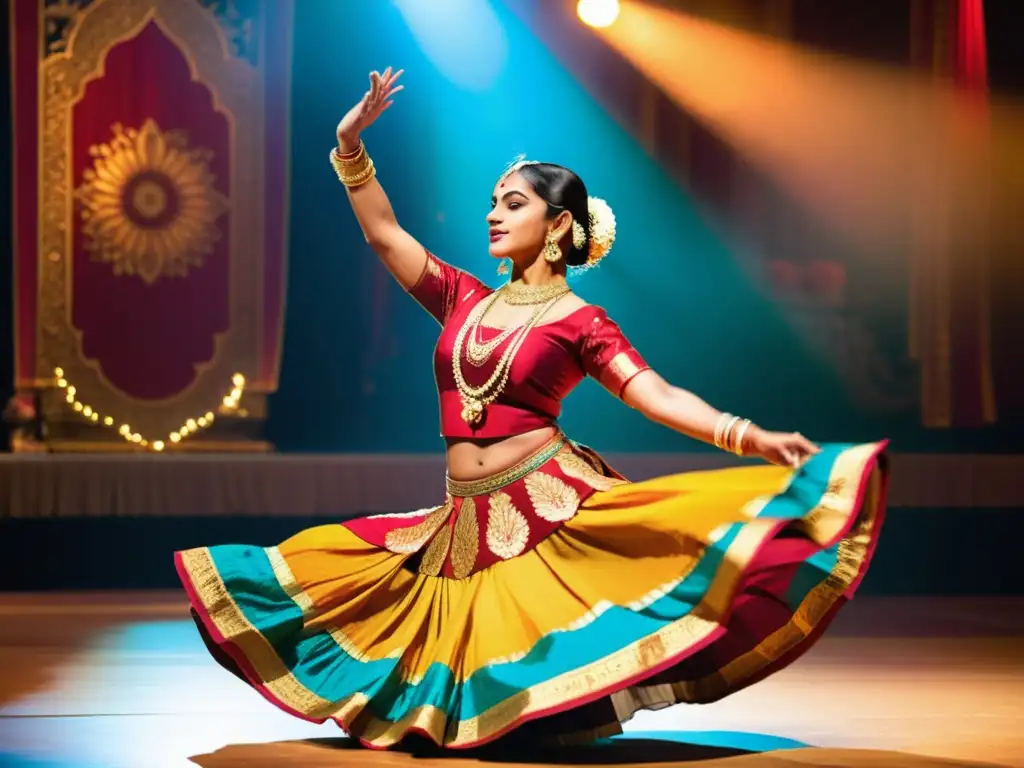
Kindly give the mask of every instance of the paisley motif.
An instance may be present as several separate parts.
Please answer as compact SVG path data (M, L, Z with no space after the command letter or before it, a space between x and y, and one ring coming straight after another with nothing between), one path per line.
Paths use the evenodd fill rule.
M580 499L577 491L557 477L538 471L525 477L525 486L536 515L549 522L564 522L574 516L580 504Z
M605 476L598 472L584 459L570 450L563 450L556 455L555 460L559 467L565 475L584 482L599 491L606 491L617 485L621 484L625 481Z
M385 546L389 551L400 554L411 554L417 552L429 541L448 518L453 508L453 501L449 495L444 504L436 509L418 524L389 530L385 537Z
M477 511L474 499L466 498L459 511L454 530L450 556L453 577L459 579L466 578L472 572L477 560L479 545L479 527L477 519Z
M530 534L529 524L526 518L516 507L512 500L506 493L499 491L490 495L486 539L488 547L493 554L505 560L518 556L525 550Z
M444 525L424 551L418 570L421 575L436 576L440 574L447 556L452 534L450 525Z

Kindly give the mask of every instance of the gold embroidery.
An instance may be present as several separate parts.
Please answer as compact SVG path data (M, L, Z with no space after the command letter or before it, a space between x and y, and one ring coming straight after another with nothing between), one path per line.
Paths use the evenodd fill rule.
M435 510L418 524L388 531L385 537L385 547L390 551L400 554L411 554L422 548L448 518L452 510L453 504L452 499L447 497L444 505Z
M651 668L656 666L662 662L666 656L666 648L664 642L660 636L656 635L652 635L642 640L637 643L637 658L639 663L642 668Z
M548 443L536 452L512 467L499 473L473 481L458 481L447 478L447 490L452 496L461 497L470 497L486 495L498 490L528 475L548 461L564 447L565 439L562 434L558 434Z
M645 369L636 363L628 352L620 352L609 361L600 377L603 384L610 389L618 396L626 383L634 376Z
M442 272L440 267L436 260L432 255L428 254L425 269L427 274L433 277L437 278L441 277Z
M825 494L826 496L835 497L840 497L843 495L846 484L846 479L842 477L838 477L829 481Z
M622 485L625 481L615 478L605 476L596 471L586 460L570 450L566 450L557 454L555 459L562 472L568 476L586 483L598 491L606 491L617 485Z
M525 486L537 515L548 522L563 522L573 517L578 509L580 502L579 496L574 489L558 478L540 471L536 471L525 478Z
M224 636L235 642L251 662L271 694L289 707L310 716L337 718L352 733L377 747L391 746L400 740L410 727L418 727L446 746L470 746L530 714L557 706L649 670L652 658L674 656L702 641L719 625L693 613L599 660L519 692L473 718L450 722L446 711L427 705L410 710L396 722L385 721L364 712L369 699L359 692L339 702L327 702L302 686L283 664L266 641L244 617L227 592L206 550L184 553L184 565L197 592ZM862 564L874 525L881 479L876 472L872 478L857 527L847 538L848 546L839 553ZM735 680L746 676L730 668L695 682L672 685L676 700L703 701L715 698L734 684L725 675ZM864 456L850 450L837 463L836 472L855 480L864 469ZM768 649L775 636L760 647L729 665L743 665L754 657L762 658L755 667L782 651L780 646ZM823 590L839 595L826 581L803 604L817 603ZM720 568L714 579L734 583L734 568ZM784 637L797 629L793 622L778 633ZM726 561L734 560L733 546L726 553ZM847 568L837 563L836 574ZM745 552L751 549L749 541L742 547Z
M369 520L374 519L407 519L426 516L436 510L436 506L431 506L421 509L395 513L383 513L367 516L361 519Z
M753 649L729 662L720 670L688 684L685 690L680 689L679 699L693 703L717 700L738 684L803 642L851 585L863 567L877 519L882 477L876 469L871 473L860 514L853 528L838 545L837 559L829 574L809 592L788 622ZM828 487L835 492L831 499L823 498L818 507L803 519L820 518L823 506L835 518L845 519L854 511L860 478L868 462L874 458L877 447L869 444L847 450L837 458ZM809 534L816 541L826 540L834 525L831 521L827 531L810 529Z
M276 699L309 717L329 717L335 709L335 704L312 692L297 680L262 633L248 621L223 582L208 548L201 548L182 552L182 564L199 599L216 628L227 641L237 645L254 670L257 679Z
M395 723L364 714L368 700L365 694L357 693L332 705L301 686L274 655L272 660L263 658L259 652L267 642L260 634L251 631L242 647L248 658L265 662L258 667L271 692L288 706L306 714L334 717L360 738L378 747L390 746L398 742L410 727L419 727L447 746L469 746L496 733L529 714L562 704L637 675L650 668L646 663L653 657L674 656L704 640L718 625L694 612L646 637L592 663L563 674L515 694L477 716L465 720L449 722L445 710L427 705L409 711ZM715 581L735 582L734 568L723 568L715 575ZM748 543L743 548L745 552L734 559L745 565L747 552L758 549ZM495 493L494 497L504 496L506 502L498 501L498 506L513 506L506 494ZM232 603L235 615L241 622L246 621ZM725 559L734 560L731 546ZM360 728L352 729L358 716Z
M509 496L505 493L499 491L492 494L489 498L488 522L486 536L488 547L497 556L505 560L518 556L524 551L529 538L529 524L525 516L518 510Z
M477 560L479 545L479 529L475 500L467 497L460 508L454 528L454 532L450 555L453 575L456 579L466 578L472 572Z
M445 524L424 551L418 571L421 575L436 576L440 574L447 556L452 533L449 525Z

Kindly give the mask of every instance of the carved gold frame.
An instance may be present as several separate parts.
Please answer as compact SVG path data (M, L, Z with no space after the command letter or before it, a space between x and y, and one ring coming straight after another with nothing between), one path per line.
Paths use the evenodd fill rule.
M213 13L196 2L177 0L96 0L78 13L64 51L47 56L40 63L39 242L39 310L37 368L41 377L60 366L78 391L80 400L145 434L165 434L199 411L216 409L237 371L252 379L258 370L260 344L259 331L262 308L264 247L261 229L244 223L264 220L263 174L250 172L263 166L264 100L262 72L246 61L232 56L227 38ZM152 21L181 49L194 79L210 89L215 109L225 115L229 125L230 169L229 330L216 336L212 359L197 365L193 383L172 397L161 400L142 400L121 390L105 377L97 361L86 358L82 349L82 334L72 323L73 258L72 245L74 207L70 147L73 109L90 81L103 76L106 56L114 46L137 35ZM43 404L48 414L70 413L57 392ZM44 3L38 0L41 23Z

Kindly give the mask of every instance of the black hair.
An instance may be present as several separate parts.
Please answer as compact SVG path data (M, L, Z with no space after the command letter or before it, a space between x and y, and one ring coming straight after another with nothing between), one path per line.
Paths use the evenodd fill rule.
M583 266L587 261L590 243L588 193L583 181L577 174L565 167L547 163L528 163L516 168L517 172L532 186L534 190L548 205L547 218L553 218L563 211L568 211L583 228L585 233L585 241L582 248L577 248L571 243L565 257L567 265L576 267Z

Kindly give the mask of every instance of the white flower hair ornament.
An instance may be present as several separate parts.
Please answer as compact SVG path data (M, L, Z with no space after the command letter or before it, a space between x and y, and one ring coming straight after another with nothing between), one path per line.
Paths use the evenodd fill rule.
M599 263L610 251L616 236L616 221L613 211L605 200L590 196L588 200L588 226L590 241L586 262L582 265L570 267L573 271L580 272L596 267ZM572 224L573 243L576 248L582 248L586 240L583 228L575 219Z

